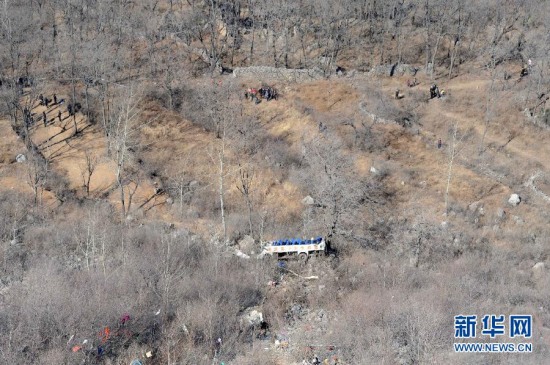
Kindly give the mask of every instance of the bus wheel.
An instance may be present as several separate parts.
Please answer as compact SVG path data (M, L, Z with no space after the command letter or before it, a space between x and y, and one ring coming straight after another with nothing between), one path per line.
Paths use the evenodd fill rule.
M302 262L306 262L308 258L308 255L305 253L303 252L299 254L299 260Z

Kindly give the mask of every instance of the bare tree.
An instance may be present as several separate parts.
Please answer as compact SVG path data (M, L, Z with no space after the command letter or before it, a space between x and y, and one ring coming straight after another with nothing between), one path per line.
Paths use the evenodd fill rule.
M239 164L239 179L236 186L239 191L243 196L245 200L248 210L249 231L251 236L253 236L252 211L252 203L251 196L254 178L254 170L250 166L242 168Z
M121 214L125 218L129 211L133 195L137 189L137 181L133 181L130 177L131 167L129 163L131 150L135 140L138 127L137 122L140 113L139 106L139 94L135 89L134 84L130 84L124 87L114 109L112 118L114 125L113 131L110 136L111 155L115 162L115 166L116 183L119 189L121 208ZM134 189L125 190L133 182L134 184Z
M42 201L42 196L44 187L48 173L49 167L47 161L42 158L39 154L35 152L30 152L27 161L27 181L33 192L34 198L34 204L36 209L41 205Z
M97 165L97 157L87 150L85 152L85 161L83 166L81 166L81 174L87 197L90 193L90 184L92 175L94 172Z

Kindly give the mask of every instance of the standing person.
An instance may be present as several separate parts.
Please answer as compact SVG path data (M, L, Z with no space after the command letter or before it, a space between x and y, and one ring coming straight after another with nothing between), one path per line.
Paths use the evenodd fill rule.
M43 94L40 94L39 97L40 105L44 105L44 99Z
M441 149L442 145L442 141L440 137L437 143L438 150L439 149Z
M219 338L215 341L215 357L218 357L220 353L222 344L222 340L223 339Z
M54 105L57 105L57 97L55 93L54 93L53 97Z
M48 107L49 105L50 100L46 97L44 99L45 106Z
M47 117L46 112L44 112L42 113L43 119L43 123L45 128L47 125Z
M62 121L62 114L60 109L58 112L58 117L60 124Z

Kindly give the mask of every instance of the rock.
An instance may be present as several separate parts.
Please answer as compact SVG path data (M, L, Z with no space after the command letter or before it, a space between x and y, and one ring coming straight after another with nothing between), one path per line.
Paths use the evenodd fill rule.
M503 210L505 209L500 208L497 210L497 214L498 218L502 218L501 219L505 218L506 214L507 213Z
M181 329L182 333L186 335L186 336L189 335L189 331L186 325L184 324L182 324Z
M254 249L255 242L253 238L247 235L245 235L242 239L238 241L238 249L245 253L249 253L253 251Z
M16 162L18 163L22 163L26 162L26 156L23 154L18 154L16 157Z
M245 311L245 313L242 318L246 321L246 323L252 326L260 326L263 321L263 313L255 309L250 308Z
M309 195L304 198L303 198L301 202L303 203L301 204L308 205L313 205L314 203L314 199L310 196Z
M519 195L517 194L512 194L509 199L508 202L509 204L513 206L517 206L521 201L521 199Z
M239 258L250 259L250 256L237 249L235 251L236 256L241 257Z
M378 171L373 165L370 169L370 171L372 174L376 174Z
M189 188L196 188L198 185L199 184L198 181L194 180L189 183Z
M166 203L170 205L172 205L174 201L172 201L174 200L170 197L166 199Z

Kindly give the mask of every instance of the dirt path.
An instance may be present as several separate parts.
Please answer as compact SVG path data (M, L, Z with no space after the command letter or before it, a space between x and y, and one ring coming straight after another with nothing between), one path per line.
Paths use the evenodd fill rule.
M477 133L475 140L480 141L485 132L484 143L485 147L492 145L496 146L497 149L511 157L518 157L522 162L522 166L539 166L545 170L550 170L550 146L545 143L536 143L537 137L534 138L528 135L529 131L526 133L519 133L514 136L515 131L510 130L507 126L499 124L499 120L491 120L485 133L486 127L484 121L479 118L471 117L465 113L461 113L436 100L430 103L430 107L433 108L433 113L438 115L449 121L459 121L461 130L472 129ZM476 80L463 83L457 83L452 86L454 91L461 90L465 93L470 93L474 91L484 93L483 87L489 84L491 80ZM548 134L545 131L541 131L538 137ZM517 118L524 118L521 114Z

